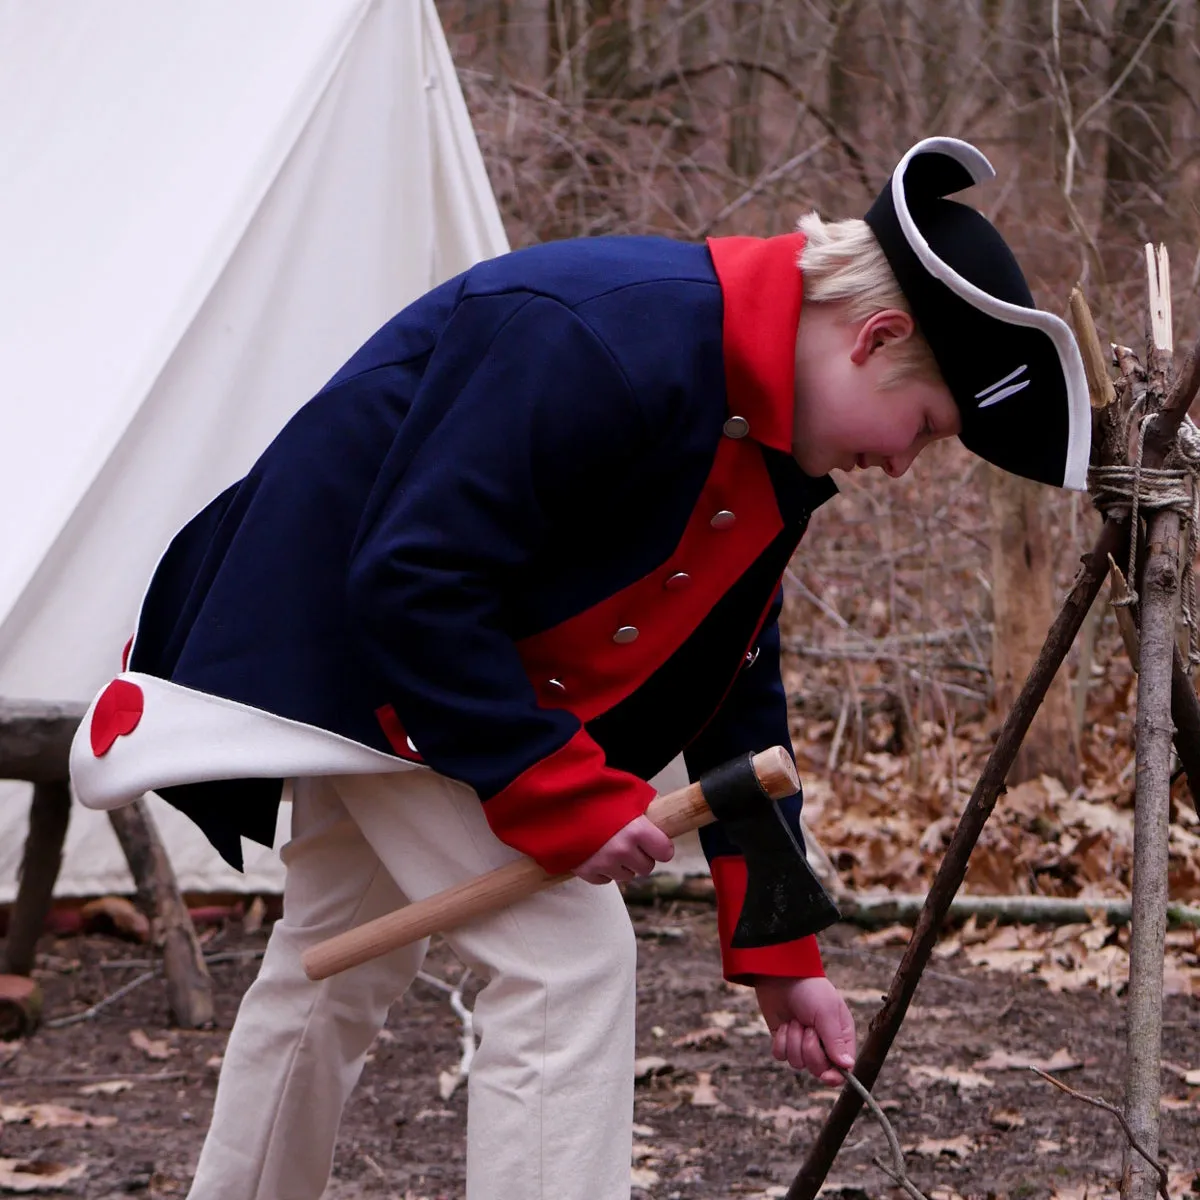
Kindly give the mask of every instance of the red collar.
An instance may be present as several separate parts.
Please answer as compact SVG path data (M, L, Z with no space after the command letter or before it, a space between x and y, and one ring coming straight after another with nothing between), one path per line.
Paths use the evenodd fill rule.
M724 298L723 342L729 412L747 418L751 438L769 447L791 454L793 433L795 346L802 301L802 278L798 263L805 235L797 233L765 239L746 237L709 238L707 242Z

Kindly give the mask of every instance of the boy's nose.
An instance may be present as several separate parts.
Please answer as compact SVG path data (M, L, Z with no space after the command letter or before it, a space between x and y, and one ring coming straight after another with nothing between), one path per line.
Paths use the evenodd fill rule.
M911 450L903 453L886 457L883 466L886 474L893 478L899 478L905 474L911 466L916 456L916 452Z

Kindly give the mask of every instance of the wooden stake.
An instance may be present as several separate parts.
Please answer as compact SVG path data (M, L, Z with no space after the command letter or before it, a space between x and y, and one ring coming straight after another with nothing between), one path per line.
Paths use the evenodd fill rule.
M1171 677L1180 602L1180 514L1162 509L1147 520L1147 555L1140 588L1139 668L1135 727L1136 782L1129 992L1127 996L1127 1050L1124 1112L1133 1134L1153 1159L1158 1156L1161 1065L1163 960L1166 925L1170 791L1171 709ZM1165 248L1161 247L1157 256L1146 246L1153 346L1148 350L1148 394L1145 402L1151 411L1161 406L1171 384L1170 290ZM1121 1200L1152 1200L1158 1191L1158 1178L1142 1157L1125 1148L1121 1187Z
M11 912L5 952L6 970L16 976L28 976L33 969L37 942L42 933L51 906L53 890L59 874L65 837L68 828L71 800L68 784L61 779L52 783L39 783L34 786L27 833L20 870L17 896Z
M121 844L137 886L139 902L151 920L162 946L169 1005L173 1018L180 1027L190 1029L209 1025L213 1019L212 985L189 913L179 893L175 875L149 813L141 800L109 813L110 820Z

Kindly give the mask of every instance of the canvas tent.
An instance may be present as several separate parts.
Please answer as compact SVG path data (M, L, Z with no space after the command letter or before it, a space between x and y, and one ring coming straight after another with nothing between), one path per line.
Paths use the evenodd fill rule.
M384 319L436 282L507 248L504 234L432 0L108 0L102 3L0 1L0 156L5 176L0 205L0 697L85 701L115 673L145 583L170 535L216 492L241 475L286 419ZM282 875L269 851L251 852L244 877L226 868L186 820L157 800L152 808L184 890L275 890ZM131 886L107 818L75 805L58 894L89 895ZM27 821L28 787L0 783L0 901L11 900Z

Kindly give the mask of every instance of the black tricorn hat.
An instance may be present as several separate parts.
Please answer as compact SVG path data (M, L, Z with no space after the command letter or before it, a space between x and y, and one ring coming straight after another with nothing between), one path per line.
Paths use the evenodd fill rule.
M920 141L905 154L865 218L880 244L959 409L962 442L974 453L1010 473L1057 486L1085 490L1090 447L1091 413L1082 359L1070 328L1056 315L1036 309L1028 285L1011 251L993 225L975 209L944 197L996 176L993 167L979 150L958 138L938 137Z

